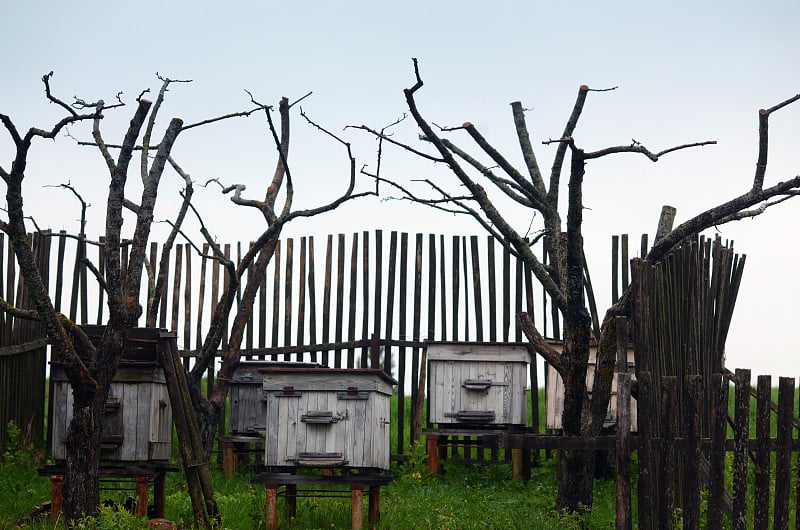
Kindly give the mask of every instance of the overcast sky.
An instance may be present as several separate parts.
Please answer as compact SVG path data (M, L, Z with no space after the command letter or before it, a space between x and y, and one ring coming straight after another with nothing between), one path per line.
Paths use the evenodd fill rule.
M613 92L591 93L574 139L587 150L639 141L655 151L686 142L717 140L719 145L674 153L656 163L630 154L590 162L587 168L584 215L588 257L602 306L608 304L611 234L653 233L662 204L678 208L678 222L745 191L751 186L757 151L757 111L800 93L798 2L673 2L657 6L646 2L469 2L181 2L0 2L0 7L3 81L0 85L0 112L10 115L20 129L51 126L62 114L44 99L40 76L53 70L52 90L65 99L113 100L118 91L130 106L109 114L103 125L107 142L120 141L137 96L144 88L159 89L156 73L193 83L171 87L162 117L180 116L188 123L251 107L248 89L259 102L276 103L284 95L292 101L313 90L301 106L311 118L352 143L357 162L375 168L375 140L344 126L364 124L380 129L406 111L402 90L414 83L411 57L418 57L425 86L418 94L419 109L432 121L445 126L471 121L516 164L521 165L508 103L522 100L541 166L549 168L554 150L540 141L560 136L581 83L596 88L619 87ZM800 333L795 310L800 287L795 231L800 217L800 199L773 208L758 218L719 228L748 259L727 349L729 368L749 367L756 373L797 376ZM77 231L77 209L71 196L45 186L70 181L91 201L89 235L101 232L107 173L98 153L63 136L33 147L26 185L26 204L41 226ZM197 182L217 177L226 183L245 183L258 199L274 166L274 151L261 116L185 132L173 155ZM402 203L366 198L313 223L296 223L286 234L350 232L375 229L481 235L476 224ZM296 207L314 206L342 191L347 183L347 160L341 147L307 126L295 112L290 159L296 183ZM767 186L800 174L800 103L772 115ZM231 207L216 189L198 190L196 199L201 212L223 209L223 214L207 215L209 227L222 241L247 239L243 229L259 216ZM448 175L397 150L387 149L381 174L406 182L413 178L434 177L447 183ZM180 183L173 173L162 195L164 219L175 206ZM0 165L9 170L12 146L4 130L0 136ZM397 128L397 137L418 144L409 119ZM509 215L522 232L531 221L527 212ZM70 129L75 138L90 139L86 126ZM452 139L469 146L468 139L457 134ZM361 178L359 188L370 189L369 179Z

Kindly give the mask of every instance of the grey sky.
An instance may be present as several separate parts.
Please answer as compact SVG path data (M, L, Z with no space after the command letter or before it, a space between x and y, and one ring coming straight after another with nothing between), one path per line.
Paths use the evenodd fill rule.
M597 88L620 86L615 92L591 94L575 138L586 149L629 143L633 138L656 150L687 142L714 139L720 145L675 153L656 164L631 154L592 162L587 168L585 221L589 260L603 306L608 298L610 235L652 233L662 204L677 206L679 222L750 187L757 153L757 111L800 92L798 61L800 6L797 2L598 2L467 2L132 2L0 2L3 82L0 86L0 112L10 114L20 128L50 126L61 114L44 100L40 76L53 69L53 90L61 96L111 100L120 89L129 103L145 88L159 89L155 72L194 83L173 86L161 117L179 116L190 122L249 107L248 88L262 102L275 104L282 95L294 99L314 90L302 106L314 120L351 141L359 164L375 165L374 141L364 134L342 128L349 124L387 125L406 111L402 89L414 83L410 57L419 57L425 87L418 93L419 106L429 119L445 126L471 121L516 163L520 161L508 103L520 99L527 108L541 166L550 166L553 149L539 142L560 135L580 83ZM800 335L794 314L800 283L795 272L799 252L793 244L800 203L790 201L755 219L720 228L749 258L728 344L729 367L750 367L757 373L800 375L793 361ZM106 176L100 155L61 136L56 142L38 142L30 159L27 203L40 224L75 230L77 211L68 196L40 186L69 180L91 200L89 233L101 231ZM179 141L175 156L198 182L216 176L227 183L242 182L258 197L275 161L262 117L187 132ZM475 223L372 197L347 206L318 222L292 225L287 234L347 232L377 228L444 233L482 233ZM294 116L291 158L297 182L297 206L312 206L345 186L347 165L340 147L324 139ZM800 104L772 116L767 185L800 174ZM247 239L242 228L258 220L252 212L237 211L212 188L198 193L197 202L203 212L222 205L225 215L208 216L211 230L223 240ZM403 180L424 176L449 179L447 174L391 149L384 160L383 175ZM129 118L130 106L104 120L108 141L119 139ZM10 143L4 130L0 136L0 164L10 164ZM180 184L175 177L161 216L167 217ZM417 133L409 121L398 128L397 136L413 141ZM511 214L518 226L528 226L527 213ZM89 138L88 127L72 128L75 137Z

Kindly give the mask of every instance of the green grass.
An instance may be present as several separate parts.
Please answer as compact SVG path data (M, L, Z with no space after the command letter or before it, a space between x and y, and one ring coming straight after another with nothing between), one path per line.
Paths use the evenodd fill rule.
M511 480L511 467L507 464L488 466L453 466L445 464L445 473L440 476L428 476L424 444L420 444L410 454L407 462L392 469L397 479L381 490L381 521L375 529L465 529L508 528L531 529L574 528L597 529L614 527L614 480L601 480L596 483L594 508L591 515L562 517L553 510L557 490L553 460L546 460L532 471L532 479L527 483ZM36 522L26 520L32 511L50 498L50 478L37 475L38 460L22 443L16 443L0 463L0 530L15 528L46 529L63 529L63 522L46 517ZM213 476L215 492L225 528L237 529L265 528L265 491L261 485L252 484L246 474L227 479L214 465ZM350 508L349 492L344 492L344 498L298 498L297 519L287 519L282 498L279 503L282 528L313 529L349 528ZM167 475L166 518L191 526L192 514L190 499L181 472ZM120 529L143 528L145 521L108 507L103 509L98 521L84 521L84 529ZM102 491L103 499L120 504L132 491ZM408 452L410 429L407 425L405 432L405 447ZM396 446L396 425L392 425L392 445ZM396 419L396 400L392 400L393 414ZM406 412L410 411L411 403L407 399Z
M553 511L556 490L554 464L549 460L541 467L534 469L532 478L527 484L510 480L511 470L508 465L484 467L447 467L444 476L429 476L424 471L424 455L417 454L397 472L397 480L382 489L382 521L374 528L389 529L457 529L514 528L524 529L579 528L597 529L612 527L614 517L614 482L607 480L597 482L595 493L595 506L591 516L563 518ZM35 464L0 463L0 529L23 528L49 529L63 528L63 522L46 518L38 522L18 526L18 521L31 513L33 507L49 499L49 479L37 476ZM228 479L215 469L213 475L217 499L225 527L235 529L264 528L265 493L263 487L251 484L247 475ZM299 498L297 519L289 520L285 515L283 498L279 503L282 527L303 529L324 528L349 528L350 497L337 498ZM180 473L172 473L167 480L166 518L189 525L192 519L190 500ZM85 522L85 528L122 529L144 527L144 520L106 508L101 514L99 522ZM120 503L129 492L105 492L107 497Z

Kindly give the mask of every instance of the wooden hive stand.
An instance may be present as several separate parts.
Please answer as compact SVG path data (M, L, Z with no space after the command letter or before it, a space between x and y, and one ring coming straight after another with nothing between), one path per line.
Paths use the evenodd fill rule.
M151 515L155 518L163 518L165 509L165 476L168 471L177 471L178 468L165 465L155 465L149 464L145 466L100 466L100 482L130 482L135 484L135 502L133 514L138 517L144 517ZM51 465L42 467L38 471L39 475L51 477L51 512L54 517L62 514L63 500L63 479L66 469L64 465ZM154 501L152 514L148 514L148 497L150 484L153 484L153 497Z
M252 478L252 483L263 483L266 490L266 530L275 530L279 529L278 496L285 496L287 512L290 518L295 517L297 512L297 497L323 497L347 496L346 489L342 492L342 488L349 488L351 503L351 529L361 530L363 526L363 505L364 489L368 492L368 522L377 523L380 519L380 487L391 482L391 477L377 473L367 473L332 475L310 475L286 473L261 473ZM342 495L333 494L338 489ZM281 487L285 487L281 493Z

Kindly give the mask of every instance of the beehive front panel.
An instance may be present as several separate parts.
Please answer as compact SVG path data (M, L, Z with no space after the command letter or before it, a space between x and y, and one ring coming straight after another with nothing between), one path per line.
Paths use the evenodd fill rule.
M149 449L149 458L152 460L170 460L172 447L172 416L171 405L166 384L158 384L151 387L151 405L149 409L150 416L149 421L150 425L149 434L147 441L147 445Z

